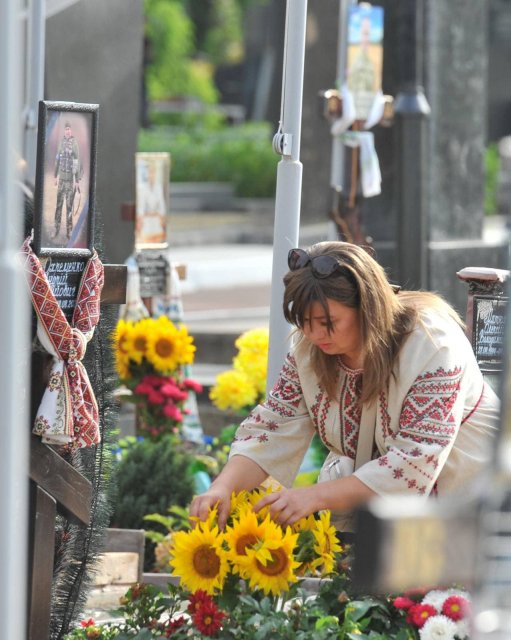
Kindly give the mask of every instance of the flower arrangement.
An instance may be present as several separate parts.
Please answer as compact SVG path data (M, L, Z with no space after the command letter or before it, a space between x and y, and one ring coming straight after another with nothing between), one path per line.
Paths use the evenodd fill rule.
M449 589L445 590L432 590L426 593L421 590L410 591L394 599L393 604L405 617L407 623L413 627L421 640L468 640L470 631L469 623L470 609L470 598L467 592L457 589Z
M146 318L133 322L119 319L114 335L115 362L120 381L132 394L126 398L136 404L139 420L139 430L151 438L157 438L163 434L176 431L182 423L186 412L185 404L190 391L201 392L202 388L200 384L184 375L185 367L193 363L195 348L192 338L184 325L177 326L164 315L156 319Z
M249 410L264 397L266 384L269 337L268 329L259 328L246 331L237 338L235 342L238 352L233 361L233 368L218 375L209 396L213 404L219 409L225 411L241 412Z
M179 577L182 585L192 592L202 590L211 595L221 594L225 588L230 588L241 579L245 581L252 592L260 591L266 595L281 596L302 576L326 576L335 570L335 555L342 550L336 538L335 528L330 524L330 511L323 511L316 519L313 515L300 520L292 527L282 528L272 520L266 507L256 514L252 508L271 488L233 494L231 501L231 515L225 531L220 531L216 522L216 509L211 510L207 521L197 523L192 530L175 532L172 537L170 565L173 569L173 575Z

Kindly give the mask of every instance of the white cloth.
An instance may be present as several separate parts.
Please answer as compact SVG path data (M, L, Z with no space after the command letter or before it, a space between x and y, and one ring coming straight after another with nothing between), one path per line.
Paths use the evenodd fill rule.
M375 437L376 448L372 459L353 473L377 494L384 496L401 493L423 496L463 490L484 468L491 456L491 442L499 423L499 400L482 377L469 342L460 327L451 319L429 311L403 344L387 388L380 395L377 402ZM310 363L309 346L304 338L286 359L278 380L265 404L258 406L239 427L229 455L248 456L284 486L291 486L313 435L317 432L330 452L355 459L361 411L358 401L362 372L347 370L338 359L339 375L336 399L332 401L319 385Z

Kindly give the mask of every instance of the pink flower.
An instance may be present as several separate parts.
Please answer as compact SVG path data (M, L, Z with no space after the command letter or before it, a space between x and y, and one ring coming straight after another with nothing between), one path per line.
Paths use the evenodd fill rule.
M414 601L409 598L405 596L400 596L395 598L393 602L394 607L398 609L407 610L412 606L415 604Z
M202 385L195 380L188 378L186 378L183 382L184 387L193 391L197 393L202 393L203 389Z
M168 383L161 386L160 391L163 395L174 400L178 402L183 401L188 397L188 393L179 389L179 388L174 385Z
M134 389L135 393L139 394L143 394L147 395L151 393L154 389L151 385L146 382L140 382Z
M176 405L172 403L166 403L163 408L163 412L165 416L179 422L183 420L183 415Z
M470 606L468 601L464 598L456 595L452 595L446 599L442 607L442 613L454 621L457 621L467 616L469 611Z
M164 401L164 397L160 392L153 389L148 395L147 398L149 403L152 404L157 405L161 405Z

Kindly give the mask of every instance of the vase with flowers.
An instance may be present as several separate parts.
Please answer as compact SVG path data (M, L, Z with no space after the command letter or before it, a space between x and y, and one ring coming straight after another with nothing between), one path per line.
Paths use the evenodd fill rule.
M178 432L187 411L186 402L190 391L201 392L202 388L198 382L186 376L186 367L193 363L194 355L196 349L185 325L176 325L164 315L156 319L146 318L136 321L119 320L114 335L115 364L121 385L128 392L121 397L134 403L137 409L138 429L143 435L155 440L165 434Z

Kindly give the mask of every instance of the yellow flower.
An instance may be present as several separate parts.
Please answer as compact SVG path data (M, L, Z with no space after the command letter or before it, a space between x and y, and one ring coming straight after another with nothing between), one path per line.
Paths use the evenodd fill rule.
M148 334L146 350L146 356L149 362L161 373L169 374L184 364L191 364L193 361L194 353L196 348L193 344L193 338L189 336L186 327L182 326L178 328L166 316L162 316L155 321L154 320L152 329Z
M122 357L119 352L116 352L115 357L115 365L118 375L121 380L125 380L130 378L131 376L130 366L130 362L129 358Z
M113 335L113 340L116 352L116 356L120 358L127 359L132 349L132 345L133 323L120 319L117 324L116 328Z
M311 530L316 540L314 550L318 558L311 563L315 569L323 568L321 570L322 576L333 572L335 567L335 553L340 552L342 548L337 539L335 527L330 522L330 511L321 511L319 517L316 521L316 529Z
M255 404L257 396L257 391L247 376L242 371L230 370L222 373L216 377L216 381L210 392L209 396L214 405L221 410L239 410L248 406Z
M242 334L235 342L235 346L239 349L239 354L233 359L234 368L245 373L255 386L259 394L264 394L266 386L267 369L268 359L269 333L267 329L253 329Z
M143 319L137 322L133 325L130 346L131 348L128 354L130 358L138 364L140 364L146 355L148 343L153 327L154 321L148 317L147 319Z
M182 584L192 592L202 589L211 595L222 589L225 578L228 572L228 564L226 555L222 548L224 537L219 531L217 526L210 527L209 522L199 522L194 529L187 531L178 531L173 534L170 565L174 569L172 575L180 577Z
M246 556L249 549L254 550L258 561L265 562L271 561L271 556L269 550L264 547L263 541L266 533L266 529L263 524L259 522L255 513L246 505L239 513L238 517L234 519L232 525L226 528L225 538L228 547L227 556L232 565L234 573L240 573L242 577L247 578L248 577L243 569L242 561Z
M246 556L239 556L239 562L251 589L259 588L266 594L270 593L277 595L289 589L290 584L297 581L295 570L300 564L294 560L293 551L296 545L298 534L293 534L289 526L285 532L267 517L262 524L264 528L264 540L258 550L246 547ZM269 560L260 559L262 554L267 551L271 555Z

